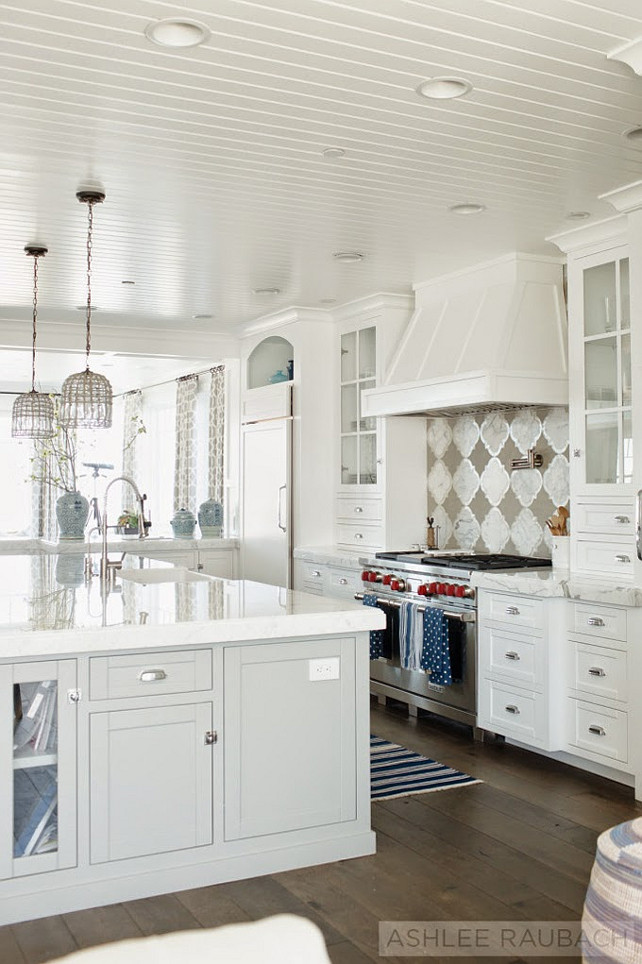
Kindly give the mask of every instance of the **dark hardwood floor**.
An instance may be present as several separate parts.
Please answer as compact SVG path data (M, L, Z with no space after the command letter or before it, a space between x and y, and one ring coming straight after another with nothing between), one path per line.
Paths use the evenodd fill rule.
M485 782L468 787L374 803L373 822L379 846L374 856L71 913L0 928L0 964L40 964L76 949L125 938L255 919L286 911L310 917L322 928L333 964L366 964L373 961L405 961L409 958L378 957L378 921L383 920L579 920L598 835L606 828L642 814L631 789L500 743L472 743L468 730L427 716L415 721L398 708L372 707L372 732L462 770ZM529 959L502 957L503 962Z

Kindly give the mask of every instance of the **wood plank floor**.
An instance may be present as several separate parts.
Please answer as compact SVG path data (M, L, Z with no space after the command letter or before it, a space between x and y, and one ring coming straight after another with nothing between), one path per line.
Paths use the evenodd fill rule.
M405 961L409 958L378 957L378 922L382 920L577 920L580 915L598 834L608 827L642 814L631 789L506 745L473 743L466 728L425 716L415 721L397 707L384 708L372 703L372 732L476 776L485 783L458 789L377 802L373 806L373 825L377 832L378 850L374 856L82 911L0 928L0 964L40 964L80 948L126 938L256 919L285 911L309 917L322 928L333 964L366 964L373 961Z

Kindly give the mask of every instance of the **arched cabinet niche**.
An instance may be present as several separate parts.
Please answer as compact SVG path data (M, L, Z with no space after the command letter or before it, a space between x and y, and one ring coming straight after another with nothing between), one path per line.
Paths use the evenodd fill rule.
M291 343L286 339L280 336L269 336L256 345L249 355L247 361L247 389L253 389L284 381L289 381L293 380L294 349Z

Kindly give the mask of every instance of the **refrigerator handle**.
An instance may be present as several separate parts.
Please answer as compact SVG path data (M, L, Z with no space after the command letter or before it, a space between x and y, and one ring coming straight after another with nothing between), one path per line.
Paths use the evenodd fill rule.
M636 550L638 559L642 560L642 489L638 491L636 499Z
M278 487L278 518L277 525L283 532L287 532L287 527L282 522L282 501L281 493L287 491L287 485L285 484Z

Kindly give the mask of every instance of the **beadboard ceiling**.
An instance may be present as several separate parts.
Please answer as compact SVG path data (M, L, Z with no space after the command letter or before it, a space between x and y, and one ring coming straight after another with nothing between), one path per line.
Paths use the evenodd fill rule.
M642 123L642 78L606 54L642 35L641 0L389 0L182 0L178 4L146 0L34 0L0 6L0 320L24 323L26 344L30 344L31 264L21 251L26 243L42 242L51 250L40 266L40 321L76 323L82 348L84 281L86 209L74 199L78 188L100 185L108 197L95 211L94 294L96 326L230 333L262 315L291 305L325 307L381 291L408 291L412 283L514 250L556 254L543 238L572 225L567 213L587 210L595 220L614 213L597 195L642 177L642 148L624 139L623 132ZM205 45L180 50L155 47L143 33L150 21L177 16L202 21L212 33ZM474 86L469 95L450 101L422 100L414 91L421 81L444 74L464 78ZM482 215L461 217L447 210L460 202L479 202L488 208ZM338 250L363 252L362 263L340 265L332 257ZM329 160L321 153L330 146L344 149L344 157ZM279 294L254 294L256 288L279 288Z

